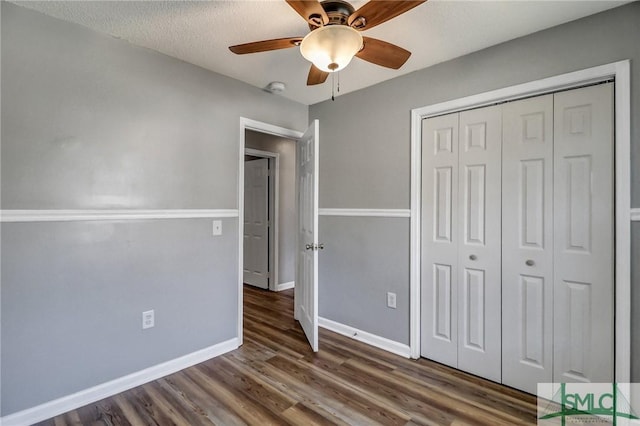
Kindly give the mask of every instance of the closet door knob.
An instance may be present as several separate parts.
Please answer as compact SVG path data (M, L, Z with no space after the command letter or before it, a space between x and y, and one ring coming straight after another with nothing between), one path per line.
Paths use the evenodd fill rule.
M477 256L472 254L472 255L469 256L469 259L473 261L475 261L477 258Z
M532 260L530 259L528 260L524 263L528 266L532 266L536 263Z

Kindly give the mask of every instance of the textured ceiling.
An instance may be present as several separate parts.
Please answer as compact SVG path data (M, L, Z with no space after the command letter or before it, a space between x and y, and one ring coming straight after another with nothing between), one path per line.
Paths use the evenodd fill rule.
M331 98L331 77L325 84L313 87L305 86L309 64L300 54L297 48L239 56L231 53L227 46L265 39L305 35L309 31L306 22L282 0L224 1L15 1L16 4L108 34L243 81L263 89L270 81L283 81L288 89L281 95L305 104L315 103ZM388 41L414 52L408 62L399 70L390 70L356 59L340 74L341 94L353 91L493 45L627 3L627 1L458 1L432 0L363 34ZM364 0L350 2L357 8L364 4Z

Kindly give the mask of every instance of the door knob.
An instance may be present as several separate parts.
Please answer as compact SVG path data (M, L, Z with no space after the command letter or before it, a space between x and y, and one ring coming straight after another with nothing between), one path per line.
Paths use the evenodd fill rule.
M469 259L473 261L475 261L477 258L477 256L472 254L472 255L469 256Z
M305 246L306 250L322 250L324 249L324 245L321 243L319 244L306 244Z
M530 260L526 260L525 264L528 266L532 266L536 263L533 260L529 259Z

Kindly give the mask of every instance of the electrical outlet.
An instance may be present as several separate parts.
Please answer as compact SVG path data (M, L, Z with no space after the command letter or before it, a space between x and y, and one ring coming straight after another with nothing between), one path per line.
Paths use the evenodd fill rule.
M387 307L395 309L396 307L396 294L392 292L387 292Z
M222 235L222 221L220 220L214 220L213 223L212 228L212 232L213 236L218 236Z
M146 329L154 327L155 323L154 312L154 310L150 310L148 311L144 311L142 314L142 329Z

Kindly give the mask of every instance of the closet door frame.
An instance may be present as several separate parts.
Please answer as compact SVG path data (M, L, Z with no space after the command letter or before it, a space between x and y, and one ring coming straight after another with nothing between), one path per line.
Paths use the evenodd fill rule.
M631 266L630 251L631 247L630 232L631 221L630 176L630 60L617 62L560 75L424 107L413 109L411 116L411 202L410 293L410 346L412 358L420 358L420 330L421 224L421 182L422 166L421 162L422 120L431 117L528 97L546 94L610 80L615 80L615 109L614 126L615 130L614 151L615 167L614 171L615 181L614 195L615 217L615 379L616 383L629 383L631 378L631 337L630 292Z

